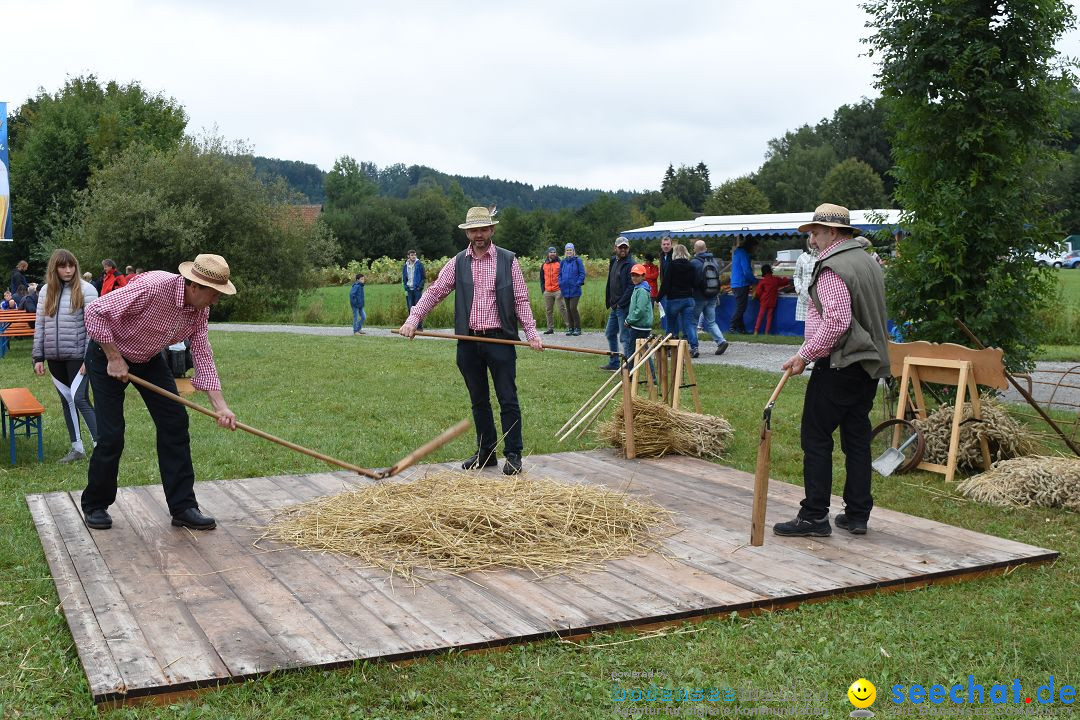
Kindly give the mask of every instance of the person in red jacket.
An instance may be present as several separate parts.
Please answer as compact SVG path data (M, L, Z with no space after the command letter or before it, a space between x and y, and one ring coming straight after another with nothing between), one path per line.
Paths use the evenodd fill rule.
M127 278L118 272L116 263L111 259L106 259L102 261L103 274L101 278L100 297L111 291L127 284Z
M759 300L760 306L754 329L754 335L758 334L763 318L765 319L765 334L769 334L778 300L779 290L791 284L791 279L778 277L773 274L771 265L765 264L762 268L761 273L762 277L754 289L753 297Z
M569 327L566 305L561 293L558 281L561 263L556 248L552 246L547 249L547 256L541 268L541 285L547 324L547 328L544 334L554 334L554 307L557 305L564 324Z

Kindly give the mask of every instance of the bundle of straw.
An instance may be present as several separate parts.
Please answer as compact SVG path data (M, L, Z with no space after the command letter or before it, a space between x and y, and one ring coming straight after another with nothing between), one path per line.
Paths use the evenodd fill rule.
M1032 456L996 462L989 471L970 477L959 484L957 489L963 494L976 500L1000 506L1025 507L1061 507L1074 511L1080 511L1080 458Z
M962 468L983 470L979 440L981 436L987 439L992 462L1030 455L1036 452L1038 445L1034 437L1025 427L1010 416L1003 405L990 397L982 397L981 402L982 420L972 420L971 402L963 404L958 450L957 465ZM924 460L931 463L947 464L954 410L953 405L944 405L923 420L916 420L915 424L922 432L926 443Z
M634 429L634 443L637 457L661 457L667 454L672 454L719 459L733 441L734 435L732 426L724 418L688 412L672 408L661 402L633 395ZM596 432L601 439L613 447L625 448L625 424L623 418L623 407L620 403L612 420L603 423L597 427Z
M421 571L439 569L455 574L498 567L524 568L539 576L574 570L596 569L609 558L658 548L660 540L671 532L670 512L655 504L593 485L571 485L541 478L516 476L507 478L451 471L430 473L414 482L383 483L293 506L275 514L262 536L313 550L329 551L358 558L366 565L382 568L414 581Z

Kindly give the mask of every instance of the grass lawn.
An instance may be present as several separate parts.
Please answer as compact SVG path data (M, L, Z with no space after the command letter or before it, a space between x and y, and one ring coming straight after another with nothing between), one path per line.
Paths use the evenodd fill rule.
M274 675L159 708L125 709L109 715L118 718L588 718L613 716L612 673L655 672L658 685L673 688L800 689L826 693L829 717L843 717L852 710L844 692L856 678L865 677L878 687L877 712L886 712L891 685L965 683L969 674L986 687L1019 679L1027 693L1053 678L1057 687L1080 684L1080 579L1076 559L1080 544L1077 515L1053 510L1001 510L961 499L936 475L918 473L875 482L878 505L1061 551L1063 557L1052 566L1019 569L1005 577L810 605L794 611L716 619L650 639L623 633L604 633L579 646L548 642L489 653L444 655L403 666L364 663L339 671L305 671ZM368 468L388 465L419 443L469 415L467 395L454 364L453 344L372 337L300 337L281 334L211 333L228 401L242 422ZM86 464L57 465L68 446L57 398L48 379L31 374L28 342L17 342L0 364L4 386L28 386L46 406L46 463L37 463L23 438L18 466L0 465L0 587L0 718L92 718L97 716L23 494L84 487ZM604 379L593 356L519 352L519 380L527 454L591 447L591 442L558 446L552 435ZM220 431L208 418L191 413L192 445L197 478L209 480L323 471L324 464L245 434ZM706 412L726 416L736 428L736 443L726 464L753 473L760 412L778 376L726 366L697 367ZM774 415L772 478L798 484L802 475L798 428L805 380L795 377L781 395ZM150 419L132 390L121 482L126 485L159 483ZM472 438L461 438L429 458L444 461L471 455ZM622 687L648 687L648 681L623 681ZM837 452L836 477L843 477L842 456Z

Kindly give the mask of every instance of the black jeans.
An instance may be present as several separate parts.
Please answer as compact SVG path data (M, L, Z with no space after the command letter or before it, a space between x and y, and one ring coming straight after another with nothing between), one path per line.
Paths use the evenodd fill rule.
M493 452L498 446L499 435L496 430L491 406L488 376L490 372L500 409L505 454L521 455L523 448L521 416L516 387L516 346L459 340L457 348L457 365L464 379L470 395L478 448L482 454Z
M88 345L85 363L95 399L98 428L98 443L89 462L87 486L82 495L81 504L84 512L106 508L115 502L120 461L125 442L124 398L127 385L107 375L107 359L104 352L96 342L91 341ZM187 412L179 403L136 386L156 427L158 463L169 511L174 515L197 505L194 490L194 473L191 459ZM130 373L176 394L175 381L162 356L158 354L146 363L129 363Z
M805 496L798 516L817 522L827 517L832 489L832 472L833 432L839 427L842 450L845 456L846 479L843 492L846 516L857 521L866 521L873 506L871 491L871 423L869 417L873 404L878 382L872 378L857 364L836 370L829 367L829 359L816 361L807 386L801 425L801 442L804 453L804 480Z
M730 332L746 334L747 330L744 321L744 317L747 307L749 294L752 288L749 286L731 289L735 299L735 308L730 326Z

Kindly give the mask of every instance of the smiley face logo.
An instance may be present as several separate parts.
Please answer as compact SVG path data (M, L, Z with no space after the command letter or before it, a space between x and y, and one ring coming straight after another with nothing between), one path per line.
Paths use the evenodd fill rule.
M860 678L852 683L847 692L848 698L852 705L863 710L873 704L876 699L876 689L874 685L864 678Z

